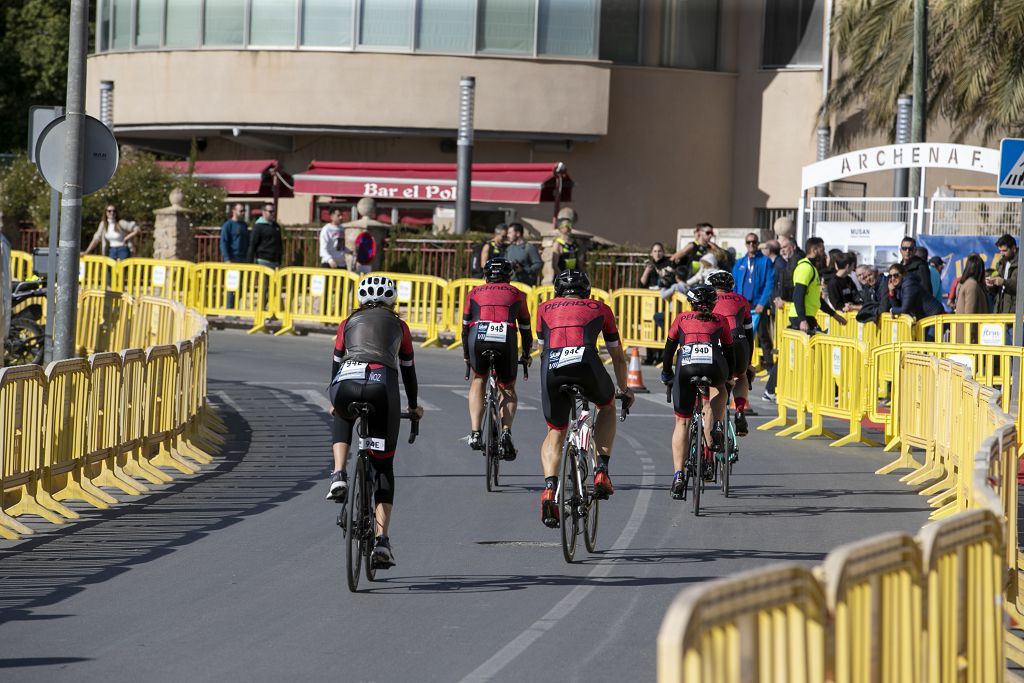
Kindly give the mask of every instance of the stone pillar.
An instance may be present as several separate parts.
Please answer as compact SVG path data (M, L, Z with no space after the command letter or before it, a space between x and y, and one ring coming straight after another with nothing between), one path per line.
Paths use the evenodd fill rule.
M181 205L183 194L181 190L176 188L170 194L171 206L154 210L154 259L165 259L193 260L195 256L195 242L189 216L189 210Z

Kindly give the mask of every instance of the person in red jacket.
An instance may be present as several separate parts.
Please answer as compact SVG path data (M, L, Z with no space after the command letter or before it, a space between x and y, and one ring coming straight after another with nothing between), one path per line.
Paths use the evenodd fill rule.
M498 257L488 260L484 267L486 283L473 288L467 294L463 309L462 343L465 362L474 370L468 400L471 429L470 447L482 451L481 425L484 407L484 396L489 368L484 352L493 351L498 353L495 363L499 401L499 413L502 431L498 443L499 453L503 459L514 460L517 454L510 435L518 404L515 387L518 363L529 364L533 342L527 301L523 292L509 284L514 272L512 264L505 258ZM517 326L522 343L522 355L518 353L516 336Z
M748 369L752 360L753 346L753 328L749 300L733 291L735 282L733 276L724 270L710 274L706 282L716 290L717 298L713 312L723 316L730 326L734 345L734 353L737 360L736 376L729 379L729 383L736 407L735 427L737 436L746 436L748 432L748 425L745 413L748 408L749 386L749 376ZM734 459L736 454L730 454Z

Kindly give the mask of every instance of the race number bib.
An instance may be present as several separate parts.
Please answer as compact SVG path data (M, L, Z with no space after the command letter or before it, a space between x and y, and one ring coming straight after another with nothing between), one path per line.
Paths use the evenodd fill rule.
M359 443L359 448L363 450L385 451L385 440L378 438L360 438Z
M577 347L565 347L553 350L550 353L548 363L549 368L555 369L578 364L582 362L586 346L579 346Z
M709 344L697 343L699 344L684 345L680 352L680 365L703 364L713 364L713 355L712 346Z
M339 370L334 379L334 383L347 380L362 380L366 377L367 363L352 361L346 361Z
M486 321L482 321L478 323L477 331L478 339L482 341L493 342L503 342L507 340L508 323L502 322L499 323Z

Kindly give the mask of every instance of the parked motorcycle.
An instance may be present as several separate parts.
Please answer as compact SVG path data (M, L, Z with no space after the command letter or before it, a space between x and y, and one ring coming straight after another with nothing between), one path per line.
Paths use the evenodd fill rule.
M48 283L44 280L13 282L12 295L12 310L18 309L20 305L28 303L12 314L8 335L4 343L5 365L42 364L44 357L44 329L41 323L43 316L43 303L46 299Z

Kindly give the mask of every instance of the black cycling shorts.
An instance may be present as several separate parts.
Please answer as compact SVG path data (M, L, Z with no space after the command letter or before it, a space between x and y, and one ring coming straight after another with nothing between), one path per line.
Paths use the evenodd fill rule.
M561 392L561 387L573 384L580 385L586 399L601 408L614 402L614 385L598 356L596 349L589 347L566 347L560 348L544 349L541 354L542 390L542 402L545 420L550 429L563 430L567 428L573 399L571 395Z
M716 345L712 346L711 362L689 362L689 353L684 353L684 349L688 349L689 345L680 348L676 362L676 371L672 391L674 413L678 417L691 419L697 395L697 387L690 382L693 377L707 376L713 386L724 384L728 376L728 365L721 349Z
M745 336L741 336L733 331L733 351L740 367L736 367L737 376L748 368L752 357L752 349L750 340Z
M375 460L393 457L397 444L401 412L398 376L398 371L384 366L367 365L362 377L356 376L336 380L330 387L330 398L336 412L333 431L333 443L351 444L355 417L349 410L349 404L355 402L366 402L374 408L368 419L369 433L367 446ZM346 372L344 365L338 375Z
M502 387L512 386L515 382L517 377L518 347L516 336L519 332L506 322L506 332L504 340L486 339L488 326L487 322L473 324L468 332L468 355L471 368L477 377L487 377L488 369L487 359L483 355L485 351L496 351L500 355L494 360L498 383Z

